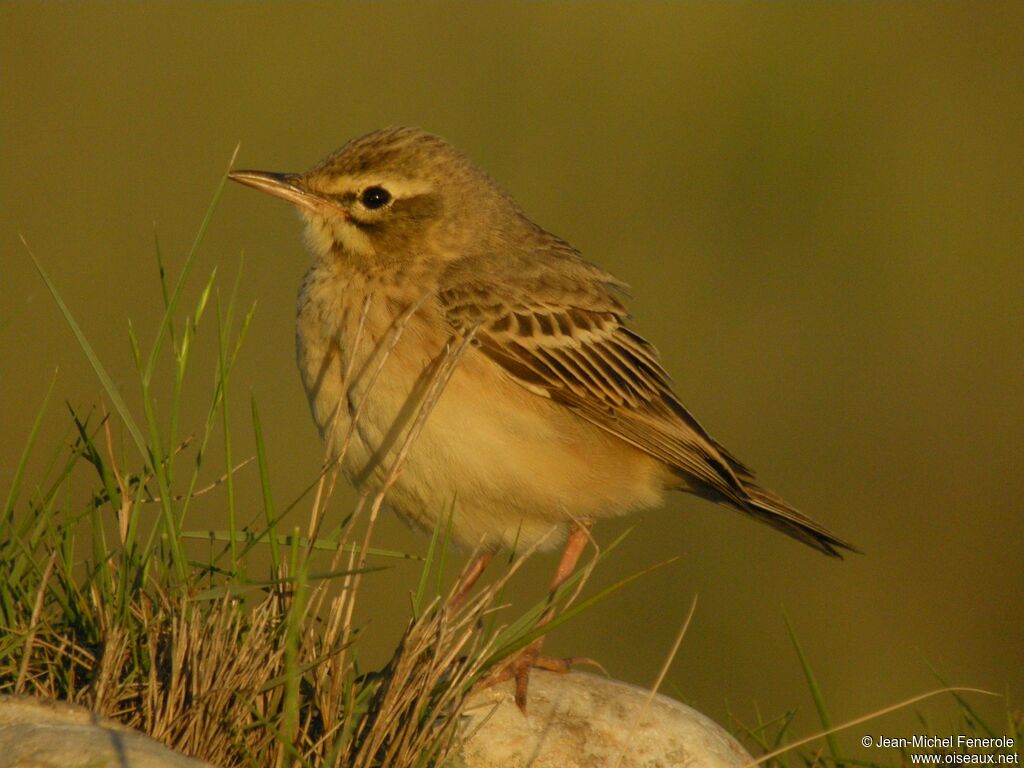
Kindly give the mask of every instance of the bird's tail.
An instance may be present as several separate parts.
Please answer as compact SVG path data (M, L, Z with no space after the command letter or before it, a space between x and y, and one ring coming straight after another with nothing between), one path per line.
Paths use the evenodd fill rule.
M739 511L827 555L841 559L843 550L860 553L859 549L835 535L821 525L797 510L776 494L758 485L754 480L753 471L718 443L708 438L709 443L713 450L708 453L709 465L716 470L720 478L719 482L696 481L686 472L678 472L684 483L679 487L732 509Z
M741 482L746 496L739 505L731 499L721 501L725 505L743 512L781 532L818 550L829 556L842 558L841 550L845 550L860 553L859 549L838 537L818 523L796 510L784 500L772 492L744 479Z

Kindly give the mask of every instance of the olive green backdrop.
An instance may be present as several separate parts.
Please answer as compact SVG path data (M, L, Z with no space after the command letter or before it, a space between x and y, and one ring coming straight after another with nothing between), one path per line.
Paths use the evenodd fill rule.
M798 732L815 728L813 711L782 617L789 615L839 721L930 688L932 664L951 680L1020 696L1024 685L1024 542L1022 458L1024 188L1024 5L1019 3L697 4L4 4L0 8L1 115L0 199L0 482L5 484L55 367L58 397L45 425L52 444L67 422L61 400L83 407L100 399L100 388L17 239L22 232L53 275L101 356L133 397L127 317L150 338L161 310L153 254L154 221L168 262L179 265L234 146L241 141L238 166L302 171L351 137L385 125L413 124L446 136L498 179L536 220L633 285L635 325L658 345L683 399L709 429L795 504L862 547L867 554L834 562L742 518L690 497L673 496L663 509L596 529L603 543L634 522L639 527L595 579L592 589L667 557L681 558L552 635L550 651L597 657L614 676L645 685L653 679L695 594L698 611L665 688L724 722L730 710L750 721L756 703L767 717L799 706ZM295 215L283 204L233 185L226 191L202 251L194 284L217 265L229 283L245 253L240 297L259 306L233 385L239 437L245 443L249 391L261 405L276 499L289 500L316 475L321 453L293 363L293 297L307 264ZM417 568L411 563L368 578L363 617L378 663L402 629ZM529 564L510 599L522 604L542 593L556 558L546 555ZM422 553L427 541L389 518L380 529L377 544ZM222 526L218 494L207 496L192 524ZM897 736L918 730L907 712L867 730ZM935 701L923 707L942 731L951 707ZM976 702L999 723L999 703ZM206 404L196 401L187 418L196 425ZM213 358L197 361L204 387Z

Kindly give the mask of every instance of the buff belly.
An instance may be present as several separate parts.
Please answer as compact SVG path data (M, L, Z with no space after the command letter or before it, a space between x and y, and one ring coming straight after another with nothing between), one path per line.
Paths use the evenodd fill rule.
M410 447L397 480L388 492L386 504L412 523L429 530L450 513L453 538L464 547L550 548L559 544L570 521L613 516L659 503L667 483L664 466L624 442L588 424L564 408L514 382L479 351L469 347ZM427 311L414 315L375 376L374 371L394 320L394 312L370 310L359 333L356 312L341 313L345 324L321 335L307 332L316 325L315 305L308 302L299 316L298 362L314 418L332 455L344 448L342 466L355 487L375 492L384 483L422 402L424 390L444 345ZM348 293L350 307L361 306L357 301Z

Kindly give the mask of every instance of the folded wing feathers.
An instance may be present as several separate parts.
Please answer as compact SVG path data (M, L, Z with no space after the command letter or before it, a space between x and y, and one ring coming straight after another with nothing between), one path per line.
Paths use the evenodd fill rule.
M457 330L479 321L483 325L476 335L482 351L534 390L539 387L590 422L715 489L739 505L746 495L729 462L719 454L717 446L685 411L672 392L669 377L659 363L654 349L641 337L620 324L627 314L619 302L606 294L597 303L591 291L575 291L563 296L567 303L556 307L553 302L530 300L525 289L496 302L496 291L483 286L462 286L441 291L439 295L449 320ZM596 310L579 304L584 302L598 304Z
M639 335L622 325L628 314L614 294L625 287L595 266L580 261L573 266L587 271L584 275L537 278L528 275L498 287L480 278L480 272L463 267L453 272L438 294L443 312L458 332L479 324L476 338L481 351L529 389L564 404L586 420L656 458L695 483L696 492L732 506L829 555L839 556L838 548L856 550L774 494L753 482L753 472L710 437L673 394L671 380L660 364L656 350Z

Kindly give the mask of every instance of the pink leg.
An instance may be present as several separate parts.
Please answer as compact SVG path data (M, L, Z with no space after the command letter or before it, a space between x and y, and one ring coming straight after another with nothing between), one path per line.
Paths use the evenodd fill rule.
M469 565L461 578L457 593L449 604L450 613L454 614L462 607L472 589L495 556L495 550L487 549L480 553Z
M590 524L582 527L573 522L570 526L567 541L553 579L549 589L549 601L553 601L558 590L573 573L580 557L589 540ZM547 610L541 620L540 625L545 624L554 617L554 608L552 604Z
M568 673L574 664L587 663L600 667L594 660L584 657L558 658L540 656L544 640L543 636L536 639L482 682L485 687L510 679L515 680L515 702L525 716L530 670L535 667L560 673ZM554 599L558 590L572 574L589 539L590 524L578 525L574 522L570 527L567 541L549 591L549 606L537 625L542 627L555 617Z

